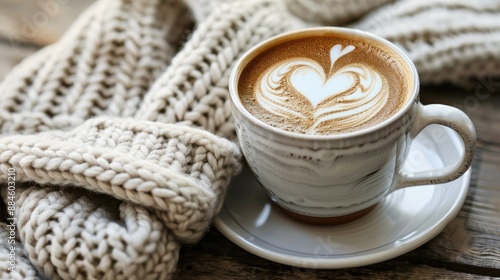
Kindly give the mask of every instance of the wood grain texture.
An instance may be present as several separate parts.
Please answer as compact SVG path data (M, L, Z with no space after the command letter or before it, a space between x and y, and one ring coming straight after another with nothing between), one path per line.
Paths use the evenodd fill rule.
M215 229L211 229L198 244L183 247L176 279L333 279L500 279L500 77L478 77L476 85L466 90L449 87L424 87L421 91L422 103L438 103L447 104L463 109L472 119L478 132L478 143L472 171L472 180L468 196L458 216L436 237L419 248L395 259L374 265L355 269L333 270L311 270L292 267L275 263L253 255L233 244ZM1 0L0 5L0 80L20 61L41 47L57 40L79 13L93 1L89 0L67 0L65 5L61 5L59 13L50 18L46 25L40 25L35 35L31 37L22 35L23 18L30 18L42 9L38 1Z
M177 279L351 279L356 278L379 279L500 279L500 129L496 129L500 124L500 94L495 95L491 94L486 98L479 99L475 93L475 89L466 90L446 86L442 87L424 87L421 92L423 103L438 103L452 105L465 111L472 119L476 127L478 135L477 151L473 163L471 184L467 198L459 214L437 237L413 251L392 260L361 268L338 270L308 270L274 263L255 256L241 249L226 239L216 230L212 229L198 245L183 248ZM495 88L490 88L492 94Z
M178 271L174 279L192 280L235 279L253 279L257 280L264 279L274 280L281 279L306 279L310 280L329 279L492 279L488 276L453 271L440 267L434 267L424 264L419 260L414 260L405 256L378 264L354 269L326 270L317 270L298 268L274 263L251 254L241 249L226 239L217 230L212 229L202 240L199 244L191 247L184 247L182 251Z
M457 270L468 271L472 270L483 274L500 277L500 113L500 89L492 87L488 98L478 98L476 94L478 88L467 91L443 87L445 88L424 88L422 92L422 100L426 103L441 103L456 106L465 111L472 119L476 127L478 138L475 157L473 164L471 184L467 198L459 214L444 230L441 234L417 250L408 254L414 257L425 258L450 264ZM478 87L482 86L478 82Z

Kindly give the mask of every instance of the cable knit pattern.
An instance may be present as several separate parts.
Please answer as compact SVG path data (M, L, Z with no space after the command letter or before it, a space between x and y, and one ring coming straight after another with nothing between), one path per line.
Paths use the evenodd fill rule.
M161 222L144 208L102 196L89 194L81 190L69 188L62 192L50 188L31 187L22 191L18 204L20 235L34 265L42 268L46 276L50 279L131 279L130 274L136 279L165 279L173 273L178 255L178 244ZM38 219L33 219L30 215L36 215Z
M231 115L228 90L228 80L231 69L237 59L245 51L254 45L263 40L283 32L307 26L304 22L298 21L287 9L284 1L267 1L256 0L225 3L217 7L206 20L202 22L184 47L175 57L169 67L154 85L146 97L135 118L173 123L181 121L198 127L202 127L218 135L228 138L235 138L234 127L231 121Z
M500 1L430 0L377 0L373 1L329 0L99 0L85 11L60 41L43 49L17 66L0 85L0 189L5 192L9 167L16 169L16 212L18 235L18 263L14 272L8 271L4 261L0 266L0 277L12 279L168 279L173 277L181 244L194 242L201 237L220 208L231 178L241 170L241 155L236 143L228 96L228 77L237 59L248 49L265 39L283 32L318 25L344 25L366 30L388 38L407 52L418 68L423 83L449 82L462 85L479 75L500 76ZM5 225L0 223L0 262L7 251Z
M156 0L112 0L97 2L84 13L80 17L59 42L39 52L13 70L0 86L2 101L0 105L0 133L19 132L27 133L43 131L50 129L68 129L80 124L90 117L102 115L126 117L133 116L149 87L166 66L174 51L167 41L168 34L177 25L166 26L163 22L170 17L175 19L183 6L176 2Z
M353 0L349 1L343 0L288 0L289 2L288 8L296 15L307 21L327 25L336 25L343 24L357 18L370 11L378 7L396 0L374 0L370 1L360 0Z
M500 76L500 1L476 1L454 0L439 1L433 0L418 1L408 0L384 7L372 13L361 21L352 26L366 30L388 39L406 51L418 69L421 81L425 84L433 84L447 82L465 86L476 77L489 76Z
M23 248L18 239L9 239L10 231L6 223L1 222L0 225L0 279L21 280L33 280L41 278L35 267L24 253ZM10 260L12 252L9 248L14 247L15 261ZM11 270L11 261L15 263L15 267ZM15 240L15 243L8 243L8 240Z
M198 239L208 224L224 193L232 174L239 171L239 152L235 144L204 131L185 126L143 121L129 121L122 119L97 118L89 120L82 126L70 132L53 132L41 133L38 137L22 136L11 136L0 139L0 181L6 181L9 167L16 169L16 179L20 182L34 181L40 184L72 185L111 195L119 199L143 205L156 210L160 210L160 217L177 237L188 240Z

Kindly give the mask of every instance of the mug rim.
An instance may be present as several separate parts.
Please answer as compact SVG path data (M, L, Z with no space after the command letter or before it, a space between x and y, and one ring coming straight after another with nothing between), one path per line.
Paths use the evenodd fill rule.
M420 86L418 73L414 64L408 56L401 49L391 42L386 39L374 34L358 29L342 27L326 26L316 27L304 28L286 32L280 34L269 38L255 45L245 52L237 61L231 72L229 79L229 91L230 99L235 108L248 120L259 127L272 133L290 138L301 140L339 140L352 138L362 136L379 131L393 123L399 119L407 113L418 99L419 87ZM273 46L273 43L278 42L291 35L304 35L318 33L318 32L335 33L339 33L345 35L357 36L380 43L398 54L402 60L410 70L412 74L407 77L413 79L413 83L409 82L408 84L413 86L405 104L397 112L381 122L363 129L348 132L329 134L308 134L289 131L272 126L259 119L250 113L243 105L239 97L238 90L238 81L242 71L254 57L250 57L255 54L258 55L260 49Z

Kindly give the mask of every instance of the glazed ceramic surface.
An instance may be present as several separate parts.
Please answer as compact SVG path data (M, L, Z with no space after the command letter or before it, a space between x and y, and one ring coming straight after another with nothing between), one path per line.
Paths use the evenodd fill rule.
M409 186L448 182L457 178L469 168L472 158L476 137L472 122L463 112L453 107L441 105L422 105L419 101L419 85L417 71L407 56L388 41L370 34L345 28L316 28L285 34L264 42L246 53L238 63L230 78L230 94L237 135L244 155L257 180L275 203L292 212L306 216L317 217L339 217L354 213L379 203L394 190ZM378 124L365 129L347 133L328 135L313 135L293 133L278 129L266 124L250 114L241 103L238 94L238 75L249 61L262 50L286 40L324 34L330 32L338 33L389 48L404 61L409 81L408 92L399 93L408 95L408 102L397 112L388 119ZM451 127L459 134L465 144L462 149L461 156L449 165L419 173L414 170L402 171L401 167L407 158L409 148L420 131L432 123Z
M470 170L459 178L449 183L408 188L404 188L393 192L380 202L373 211L359 220L338 226L315 226L300 223L283 214L271 201L255 179L249 169L245 169L233 182L228 192L224 206L215 221L215 226L229 239L247 251L269 260L289 265L310 268L345 268L362 266L380 262L396 257L416 248L437 235L458 213L466 196L470 180ZM463 151L463 144L453 131L445 127L432 125L424 130L414 142L403 169L408 172L423 171L442 167L457 162Z

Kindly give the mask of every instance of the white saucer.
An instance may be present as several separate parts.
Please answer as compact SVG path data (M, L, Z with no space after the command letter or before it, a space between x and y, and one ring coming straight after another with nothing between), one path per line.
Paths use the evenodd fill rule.
M457 215L466 197L470 180L470 169L456 181L440 185L431 185L402 189L391 194L371 212L363 218L347 224L336 226L314 226L300 223L293 220L280 211L268 198L266 194L254 179L249 168L245 167L243 173L234 179L228 191L225 203L220 213L215 220L215 227L230 240L242 248L265 259L289 265L308 268L349 268L378 263L399 256L416 248L433 238ZM462 142L454 132L441 126L430 126L423 131L413 144L405 167L414 170L425 170L443 166L457 161L462 149Z

